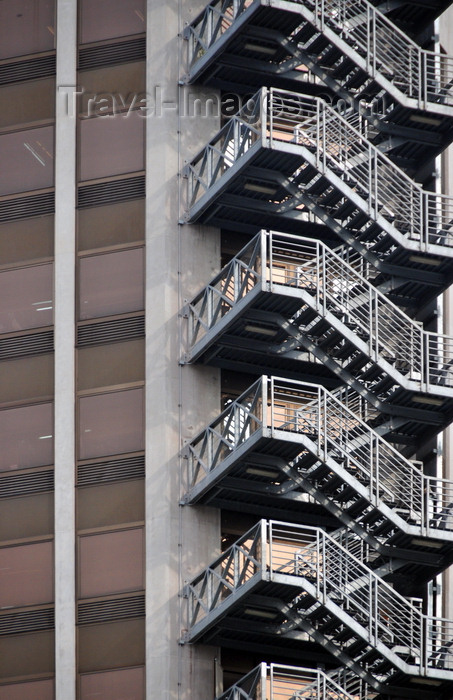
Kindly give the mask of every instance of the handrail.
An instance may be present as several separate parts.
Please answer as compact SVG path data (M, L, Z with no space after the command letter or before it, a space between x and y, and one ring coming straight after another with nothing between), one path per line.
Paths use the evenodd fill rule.
M299 290L310 297L303 297L321 317L331 313L347 327L348 338L354 333L366 344L368 356L374 361L386 360L403 377L417 383L419 390L453 387L453 337L424 331L420 323L413 320L362 276L363 268L350 265L345 258L318 240L293 235L262 231L247 244L189 304L189 344L192 348L233 309L257 287L274 291L284 288Z
M334 615L341 615L343 623L354 629L361 628L360 635L374 646L380 645L381 654L401 658L411 666L421 667L426 671L440 668L453 671L453 647L450 634L453 629L453 621L423 615L419 602L406 599L336 540L336 533L330 535L319 528L274 521L262 520L231 546L185 588L188 601L188 633L209 616L214 623L213 615L226 613L230 599L237 601L241 591L253 590L252 584L264 579L294 587L296 582L322 605L329 608ZM277 632L287 613L280 617L277 609L272 617ZM290 609L299 610L300 596L295 593L294 600L288 603Z
M353 111L342 116L322 99L284 90L262 88L218 133L186 167L189 184L189 208L193 207L257 142L264 147L279 148L289 144L292 150L299 148L302 155L337 186L341 180L347 198L354 202L372 219L384 224L389 233L395 230L406 239L418 242L420 250L428 250L430 245L453 247L453 197L424 190L366 138L366 130L357 128L356 116ZM347 227L348 220L342 220Z
M309 445L317 459L325 462L341 464L349 475L351 482L367 490L369 501L378 505L381 500L403 519L417 524L422 533L435 537L436 530L453 531L453 482L424 475L420 469L402 455L354 413L331 392L319 385L263 376L231 404L187 445L185 473L185 490L189 492L222 467L223 463L259 432L283 440L286 436L292 440L297 433L310 439ZM297 458L293 461L297 467Z
M348 56L355 56L360 66L364 65L370 77L386 79L403 95L414 100L420 108L438 105L453 106L453 57L421 48L388 18L367 0L291 0L287 0L287 9L298 13L321 33L331 29L336 37L349 46ZM235 24L252 4L254 0L213 0L186 29L185 37L188 41L188 65L191 70Z
M318 668L313 668L261 663L217 698L217 700L367 700L365 695L352 695L328 674Z

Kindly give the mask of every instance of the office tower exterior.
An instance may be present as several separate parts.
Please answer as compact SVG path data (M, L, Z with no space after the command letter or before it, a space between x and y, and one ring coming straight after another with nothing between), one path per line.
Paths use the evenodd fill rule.
M376 3L365 0L216 0L212 2L152 0L1 0L0 5L0 350L2 377L0 392L0 700L60 700L229 699L447 700L453 696L453 609L441 579L453 560L453 482L440 437L453 420L453 340L442 326L442 296L453 280L453 200L440 193L440 170L448 183L448 160L442 154L453 139L453 58L448 57L450 19L440 26L441 46L433 25L449 3ZM448 327L448 297L443 316Z

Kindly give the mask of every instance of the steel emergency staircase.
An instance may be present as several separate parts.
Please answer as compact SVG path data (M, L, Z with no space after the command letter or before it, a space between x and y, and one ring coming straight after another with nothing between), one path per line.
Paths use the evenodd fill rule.
M328 649L335 649L339 657L378 693L401 675L439 680L439 684L453 680L453 621L425 615L421 609L421 601L405 598L356 555L358 551L353 539L345 540L342 532L328 534L320 529L280 522L262 520L222 554L186 587L188 629L185 641L208 640L215 643L219 637L233 639L240 634L265 645L266 637L277 635L291 646L297 648L307 633Z
M260 37L267 40L267 51L258 43L250 42L243 47L251 53L265 54L271 62L277 53L277 47L284 48L292 55L286 65L279 62L280 74L305 64L306 56L317 57L310 67L319 66L327 75L332 77L351 94L370 99L384 93L404 105L451 116L453 103L453 58L444 54L423 50L382 13L366 0L265 0L214 0L186 30L188 45L189 82L196 80L206 64L212 62L222 44L233 38L228 36L261 10L266 9L277 25L282 23L282 15L288 15L289 26L285 26L286 34L268 31Z
M357 683L357 679L351 674L345 674L337 679L320 670L302 667L262 663L220 696L217 700L358 700L376 697L376 693L368 694L369 690L363 682Z
M398 567L412 577L416 571L418 581L431 577L433 565L440 570L453 558L453 482L425 475L417 465L407 459L355 413L340 396L318 385L273 378L262 377L228 407L185 447L184 503L227 504L236 501L246 509L252 502L266 512L267 499L271 496L286 517L298 518L298 511L307 501L307 494L346 526L348 531L357 534L376 551L388 557L402 558ZM432 556L432 542L436 542L437 561Z
M357 116L352 112L350 121L320 99L271 88L258 92L239 113L229 121L187 167L186 172L189 182L189 221L206 220L210 209L217 209L222 206L220 195L230 191L244 190L242 205L253 209L253 201L258 199L258 207L265 202L270 213L298 215L303 221L303 211L312 211L339 236L343 228L351 239L356 239L377 255L387 255L397 246L416 252L453 257L453 198L422 189L366 138L366 134L359 130ZM265 160L269 170L278 170L281 179L257 172ZM248 177L247 167L254 169Z
M214 334L224 331L231 322L228 316L242 313L247 305L254 302L263 311L268 301L274 313L289 310L285 320L333 358L340 374L342 369L365 383L371 392L385 398L376 387L385 375L386 392L396 383L410 391L429 391L438 395L453 397L453 338L423 330L422 325L411 319L363 276L363 268L355 269L344 257L317 240L272 232L261 232L235 257L189 305L189 328L190 360L197 355L204 344L212 342ZM372 375L370 367L375 367L373 383L366 378ZM286 351L281 346L277 351L280 358ZM292 352L297 348L291 342L287 352ZM259 294L269 299L256 299ZM283 298L279 309L278 296Z
M453 562L453 483L423 471L423 464L410 458L453 420L453 338L431 331L428 305L453 281L453 199L418 183L429 180L433 158L453 140L453 57L420 48L400 27L410 10L400 3L373 4L365 0L213 0L184 31L188 52L186 81L249 92L251 87L261 87L186 165L186 219L249 234L252 240L186 305L183 314L188 320L184 363L202 362L260 377L183 448L183 505L205 504L265 517L186 586L187 614L182 642L200 642L253 650L264 658L294 658L314 643L327 670L261 664L219 697L223 700L352 700L450 700L453 684L453 621L434 616L430 599L419 599L423 586ZM417 18L437 11L433 8L413 8Z

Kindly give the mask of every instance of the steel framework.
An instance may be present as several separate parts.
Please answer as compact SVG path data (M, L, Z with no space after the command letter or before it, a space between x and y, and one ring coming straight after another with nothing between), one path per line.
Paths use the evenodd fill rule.
M431 181L432 159L453 140L453 57L420 47L397 23L436 16L436 8L410 10L400 3L374 4L366 0L213 0L185 30L188 69L182 81L255 92L184 168L187 187L185 219L250 234L250 240L186 306L187 333L184 363L202 362L259 376L242 395L231 397L223 411L183 448L183 505L207 504L255 514L261 520L186 585L186 631L180 641L244 647L289 658L312 642L324 655L329 670L261 664L220 696L221 700L371 699L450 700L453 686L453 621L442 618L422 586L453 562L453 483L416 458L427 455L426 445L453 420L453 339L437 331L430 304L453 281L453 197L438 193ZM328 515L326 528L319 527L321 512Z

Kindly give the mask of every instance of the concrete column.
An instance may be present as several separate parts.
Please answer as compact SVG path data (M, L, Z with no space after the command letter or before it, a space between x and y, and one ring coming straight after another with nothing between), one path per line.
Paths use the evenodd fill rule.
M219 234L203 227L177 225L180 217L178 172L184 159L198 150L218 128L218 118L193 118L181 116L178 106L181 90L178 86L180 67L179 51L183 42L178 36L184 20L189 21L203 6L202 2L187 0L179 4L154 0L148 0L147 17L147 91L156 108L147 116L146 307L146 570L147 698L155 697L156 689L161 700L181 698L212 698L214 694L214 649L178 645L183 625L179 596L183 582L190 579L215 555L219 545L219 518L216 509L181 507L180 464L178 453L183 442L197 432L219 409L219 373L211 368L179 366L184 321L180 316L182 304L216 273L219 263Z
M75 372L75 329L74 325L75 293L75 191L76 119L72 111L72 87L76 85L77 25L77 3L73 0L57 0L57 42L55 180L56 211L55 216L55 584L56 700L75 700L76 693L75 630L75 512L74 508L75 452L74 380Z

